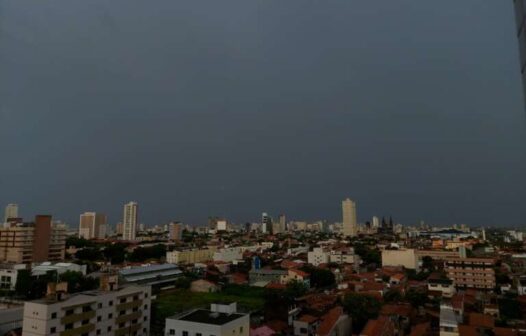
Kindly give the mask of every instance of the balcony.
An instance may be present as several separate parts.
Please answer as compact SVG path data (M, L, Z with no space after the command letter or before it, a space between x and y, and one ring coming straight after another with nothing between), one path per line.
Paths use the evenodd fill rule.
M88 320L95 317L96 313L93 309L92 311L89 311L77 314L72 314L61 318L61 323L63 324L74 323L79 321Z
M116 308L117 311L132 309L136 307L138 307L142 306L143 300L139 299L139 300L123 303L117 305Z
M61 332L60 335L61 336L75 336L80 335L91 332L92 331L95 329L95 325L93 324L85 324L87 325L83 325L77 328L66 330Z
M125 327L115 330L115 336L120 336L131 335L135 332L139 331L141 328L141 324L139 323L126 327Z
M118 316L115 320L117 324L125 322L134 320L135 319L139 319L142 315L142 311L139 310L139 311L128 314Z

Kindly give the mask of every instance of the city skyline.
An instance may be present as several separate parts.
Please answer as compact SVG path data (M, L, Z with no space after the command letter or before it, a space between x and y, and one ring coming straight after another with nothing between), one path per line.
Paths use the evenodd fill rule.
M341 213L338 202L348 196L358 202L360 222L375 215L391 215L402 223L463 223L482 226L499 225L518 226L526 224L525 153L526 133L517 34L512 1L413 3L343 1L329 4L291 0L286 2L249 2L205 3L161 1L154 7L138 2L124 11L117 3L17 1L0 3L0 40L0 149L9 160L0 173L0 204L19 203L25 218L47 212L75 226L80 212L90 210L106 213L112 226L122 215L120 205L133 198L141 204L141 221L149 225L179 219L189 223L204 224L208 216L225 216L236 222L255 221L263 210L273 215L285 213L291 218L339 220Z

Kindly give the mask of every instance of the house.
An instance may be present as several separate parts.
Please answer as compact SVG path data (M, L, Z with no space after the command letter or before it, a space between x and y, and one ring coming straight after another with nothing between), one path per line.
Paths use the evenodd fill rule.
M316 332L316 336L338 336L349 335L351 332L351 320L348 315L344 313L343 308L338 306L331 309L331 310L321 317L321 322L318 327Z
M308 289L310 286L310 274L300 270L294 269L289 269L286 274L282 275L280 279L280 283L285 284L289 283L291 281L297 281L302 282Z
M191 281L190 291L193 292L207 293L211 293L219 291L219 286L212 282L207 280L201 279L199 279L192 282Z
M314 335L318 326L320 322L318 317L311 315L306 314L299 316L299 318L293 321L294 335L299 336L305 336Z
M453 281L448 278L442 277L437 274L431 274L428 279L428 283L427 287L430 292L439 292L443 297L447 298L451 298L456 292L455 285L454 287Z
M394 324L388 317L384 316L380 316L375 320L369 320L365 326L359 336L395 336L395 328Z
M389 280L389 284L392 285L397 286L405 284L406 278L405 274L401 273L397 273L393 275L392 275Z

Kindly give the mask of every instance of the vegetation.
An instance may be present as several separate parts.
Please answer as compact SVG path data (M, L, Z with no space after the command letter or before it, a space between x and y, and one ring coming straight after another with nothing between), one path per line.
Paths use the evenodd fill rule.
M366 295L362 295L353 293L353 294L346 295L343 301L343 305L345 309L350 315L353 321L352 326L354 334L361 331L369 319L375 319L378 315L380 311L381 307L381 303L375 297Z
M381 265L381 256L380 251L376 248L372 248L360 242L355 242L353 245L355 253L358 254L365 264L370 264Z
M138 247L128 256L128 260L135 262L140 262L153 259L160 259L165 257L166 253L166 246L163 244L157 244L150 247Z
M301 269L310 274L310 281L311 287L319 288L330 287L335 285L335 276L330 270L317 268L311 265L306 265Z

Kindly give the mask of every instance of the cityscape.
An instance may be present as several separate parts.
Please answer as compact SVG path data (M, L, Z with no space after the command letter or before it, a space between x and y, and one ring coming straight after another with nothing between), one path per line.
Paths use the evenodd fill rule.
M0 175L0 336L526 336L526 72L526 0L500 2L334 1L287 0L203 1L0 1L0 149L3 154Z

